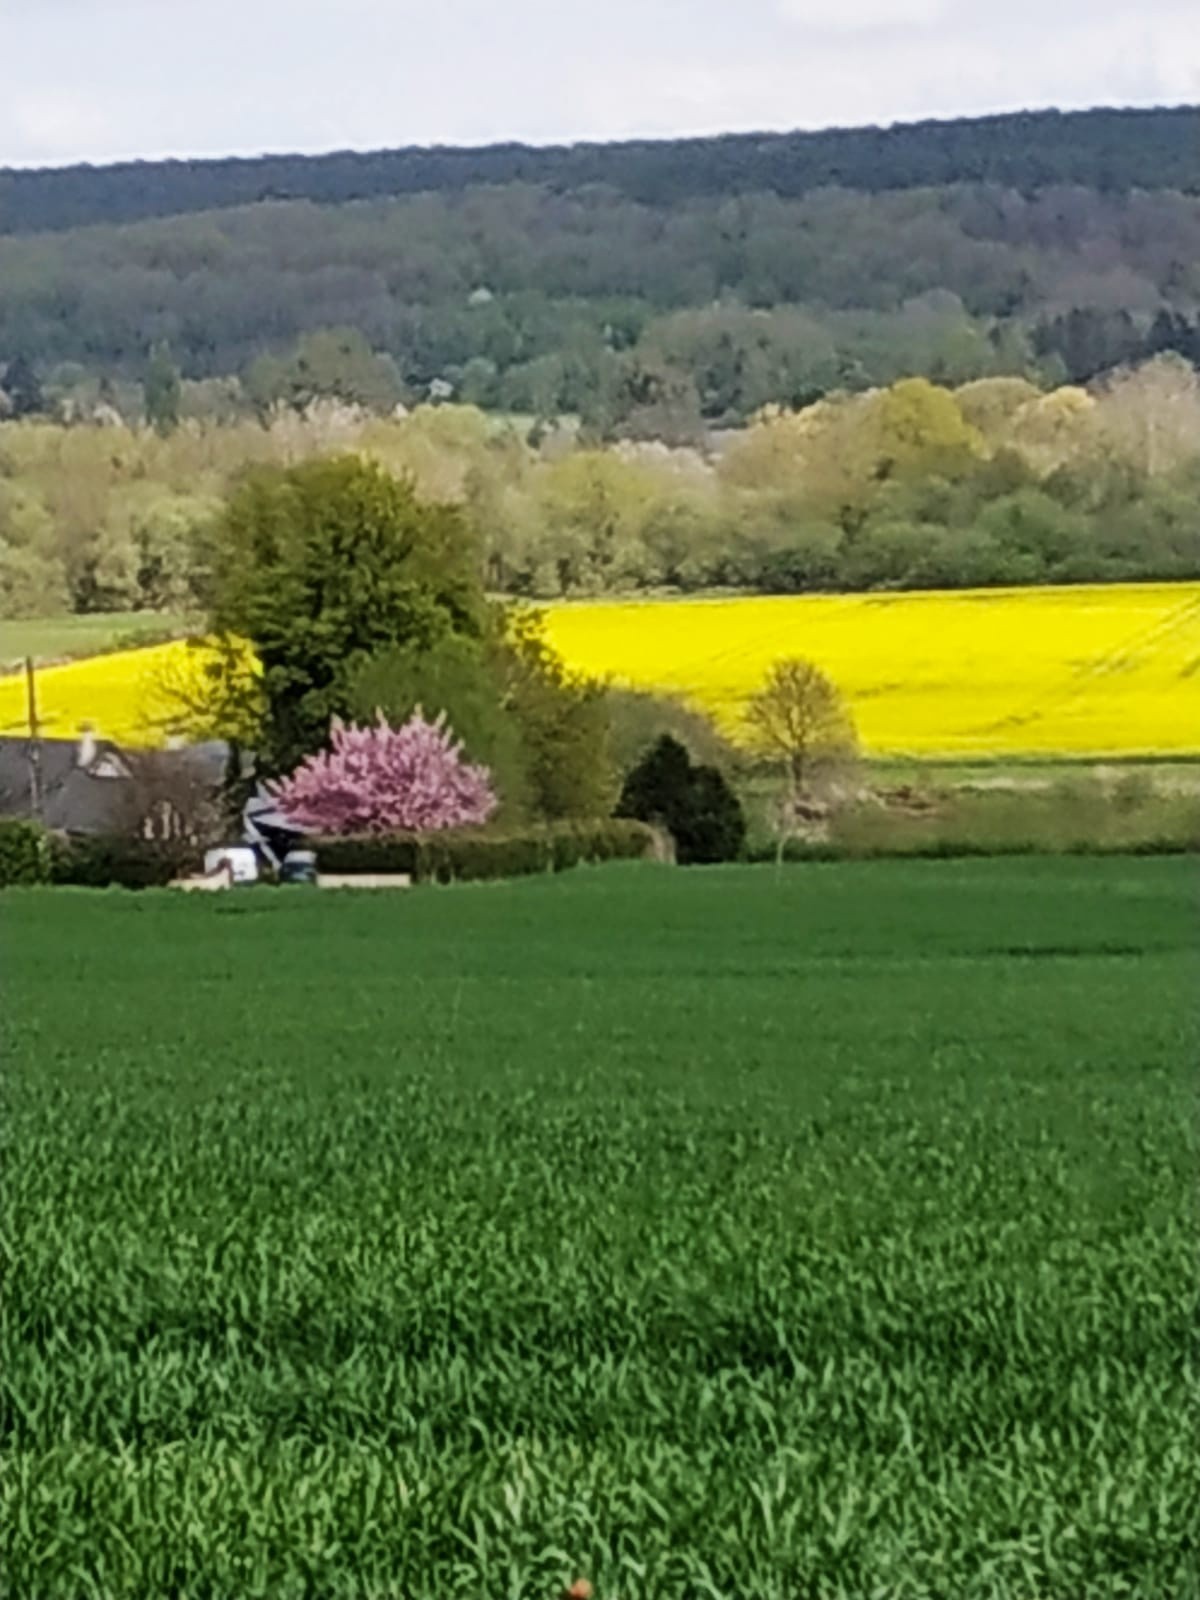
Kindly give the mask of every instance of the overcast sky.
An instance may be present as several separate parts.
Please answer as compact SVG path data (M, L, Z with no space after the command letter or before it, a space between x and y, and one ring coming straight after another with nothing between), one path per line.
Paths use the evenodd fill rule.
M410 143L561 140L892 121L1038 106L1200 102L1200 0L0 0L0 166L159 156L384 147Z

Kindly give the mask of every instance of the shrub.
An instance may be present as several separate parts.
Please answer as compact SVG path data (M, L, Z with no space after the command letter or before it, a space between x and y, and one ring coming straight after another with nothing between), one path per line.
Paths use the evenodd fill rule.
M319 870L338 875L406 875L417 878L419 865L420 836L414 832L398 832L386 834L311 838L308 843L317 853Z
M318 839L311 841L317 852L320 871L346 876L405 874L420 882L478 881L566 870L579 864L619 859L643 859L656 855L657 839L654 829L629 819L600 819L509 829L491 827L455 829L426 834L412 832Z
M831 819L827 837L819 840L788 839L781 858L793 861L918 857L932 859L1023 854L1074 855L1183 853L1200 849L1200 809L1194 797L1159 793L1147 785L1147 799L1133 811L1097 783L1081 775L1040 792L974 792L964 788L944 796L926 815L901 815L876 803L848 807ZM762 842L751 852L754 860L768 860L771 853Z
M164 887L172 881L179 869L179 861L154 842L126 836L59 836L54 839L50 853L49 881L58 885L100 888L118 886L133 889Z
M50 853L47 835L39 825L31 821L2 819L0 823L0 887L40 884L48 880L50 866Z
M456 881L481 881L537 874L554 870L554 855L549 832L543 829L508 832L464 829L453 834L424 836L420 847L418 875L421 880L445 883Z
M745 841L746 823L740 802L723 775L716 768L694 765L686 748L670 735L663 735L626 777L616 814L667 828L674 839L680 864L705 864L738 859Z

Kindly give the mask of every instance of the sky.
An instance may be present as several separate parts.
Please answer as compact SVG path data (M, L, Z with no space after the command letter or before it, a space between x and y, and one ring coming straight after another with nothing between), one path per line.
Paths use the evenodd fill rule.
M0 52L5 90L0 100L0 165L53 165L81 161L526 140L532 143L904 121L1029 107L1173 104L1200 101L1200 0L0 0Z

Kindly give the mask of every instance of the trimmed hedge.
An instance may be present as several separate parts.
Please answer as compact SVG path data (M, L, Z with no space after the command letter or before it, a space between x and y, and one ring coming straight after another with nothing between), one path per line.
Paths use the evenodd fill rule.
M0 887L41 884L47 881L50 868L50 851L48 838L44 830L32 821L0 819Z
M57 836L51 840L49 882L56 885L101 888L116 886L133 889L165 887L177 876L178 863L158 846L139 839L120 836Z
M662 855L660 837L654 828L628 818L555 823L508 830L490 827L454 829L436 833L400 833L321 838L309 841L317 853L319 871L343 875L408 875L416 882L482 881L566 870L579 864L624 859L642 859Z
M511 830L481 827L426 834L404 833L313 840L321 871L346 875L409 875L416 883L498 879L565 870L582 863L663 856L662 835L644 823L620 818L550 824ZM0 884L46 884L98 888L116 886L138 889L168 886L180 865L158 846L139 839L115 836L66 836L50 834L33 823L0 821Z
M136 889L167 886L176 874L176 864L159 847L139 839L116 836L71 836L49 832L34 822L0 819L0 887L19 885L53 885L103 888L114 886Z

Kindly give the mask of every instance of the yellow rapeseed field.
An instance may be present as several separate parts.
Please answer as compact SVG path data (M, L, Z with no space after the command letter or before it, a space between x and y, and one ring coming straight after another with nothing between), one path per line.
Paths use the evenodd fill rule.
M131 747L154 745L163 742L166 686L198 668L198 653L181 642L106 654L42 669L36 675L38 713L43 735L50 738L73 738L89 723L99 735ZM27 695L24 675L0 677L0 734L8 736L27 731Z
M797 655L813 660L840 686L852 707L864 747L869 754L966 757L1082 755L1189 754L1200 752L1200 583L833 596L578 603L551 609L549 637L572 666L637 687L659 689L690 698L737 737L744 702L778 657Z
M1200 753L1200 583L906 594L574 603L548 607L549 637L572 667L626 684L679 694L708 711L736 738L745 701L777 657L800 654L816 662L838 683L849 700L867 753L934 757L1188 755ZM134 745L160 740L163 675L179 671L185 646L168 644L50 668L39 673L40 712L47 735L70 738L88 721L103 735ZM0 678L0 733L25 731L25 693L21 678Z

